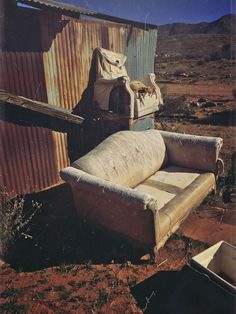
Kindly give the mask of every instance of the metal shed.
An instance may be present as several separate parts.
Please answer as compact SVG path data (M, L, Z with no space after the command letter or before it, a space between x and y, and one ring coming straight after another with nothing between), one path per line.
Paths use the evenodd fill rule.
M131 79L137 79L146 73L154 71L154 64L157 36L157 29L155 25L147 24L121 19L50 0L11 0L3 1L1 25L4 40L1 40L0 63L0 89L10 93L63 108L70 112L76 108L81 101L92 75L91 64L94 49L98 46L127 55L127 70ZM14 111L14 119L5 113L10 104L6 104L5 100L1 98L1 117L0 121L1 133L1 161L0 184L11 196L35 192L60 183L59 170L70 164L68 149L68 131L54 122L45 125L37 121L37 117L32 119L33 123L22 118L22 114L18 116L18 110ZM18 7L17 2L28 4L35 8ZM76 129L77 134L81 131L78 125ZM81 144L78 137L77 146Z

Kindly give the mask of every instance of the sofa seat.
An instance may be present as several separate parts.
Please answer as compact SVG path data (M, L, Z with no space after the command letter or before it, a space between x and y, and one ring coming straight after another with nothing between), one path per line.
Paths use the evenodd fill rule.
M127 131L118 132L112 135L87 154L73 163L72 166L61 170L61 177L70 184L78 213L99 227L103 228L123 238L137 246L150 250L154 248L155 253L177 229L190 212L200 204L209 193L215 189L218 167L218 157L222 144L222 138L196 136L153 130L141 131L143 132Z
M158 238L158 243L155 249L159 249L166 241L171 234L177 230L183 220L186 218L190 211L197 207L202 201L215 187L215 175L212 173L205 173L194 170L181 167L171 166L158 171L153 175L138 185L135 189L142 192L147 193L157 200L156 208L157 210L155 218L156 230L156 238ZM180 210L176 210L177 207Z
M170 166L158 171L135 187L136 190L148 193L154 197L158 200L157 206L159 210L167 203L172 199L178 194L180 193L193 182L196 178L200 176L200 172L193 169L189 169L181 167Z

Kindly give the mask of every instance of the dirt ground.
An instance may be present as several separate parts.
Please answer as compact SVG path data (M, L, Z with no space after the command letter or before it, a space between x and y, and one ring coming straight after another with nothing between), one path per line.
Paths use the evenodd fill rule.
M233 81L222 83L218 81L200 81L193 83L180 80L178 82L161 83L161 88L164 94L175 97L186 95L187 100L196 101L201 97L216 103L214 105L196 106L190 114L175 116L164 115L157 117L156 127L162 129L185 133L222 137L224 141L221 155L225 164L225 173L219 177L216 194L210 195L197 210L190 214L177 233L173 235L159 252L158 260L156 264L151 263L146 255L141 261L140 256L146 252L140 252L86 225L84 220L75 231L75 220L68 222L68 218L74 211L71 193L64 184L55 188L56 202L52 191L32 196L36 199L43 200L43 225L40 235L36 236L33 245L25 251L19 250L12 264L2 263L1 267L0 288L1 297L0 308L0 313L135 313L143 313L131 293L130 288L161 270L179 270L190 261L191 257L220 240L224 240L236 246L236 232L235 187L234 183L236 142L235 137L235 103L232 95ZM66 207L66 216L60 210Z

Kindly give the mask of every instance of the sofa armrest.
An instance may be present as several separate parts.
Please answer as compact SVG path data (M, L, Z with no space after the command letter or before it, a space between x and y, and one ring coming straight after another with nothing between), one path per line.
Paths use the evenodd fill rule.
M154 73L147 73L149 74L145 75L141 81L142 82L147 86L149 86L153 88L155 94L157 99L158 99L160 105L163 105L163 100L159 86L156 84L155 79L156 77Z
M165 131L160 131L165 143L167 151L168 161L171 164L188 168L204 171L212 172L217 174L218 170L217 168L219 153L222 146L223 142L222 138L216 137L197 136L193 135L185 134L174 133Z
M131 203L135 202L139 209L150 209L156 201L152 196L146 193L142 192L108 181L87 173L81 170L77 169L73 167L68 167L60 170L60 176L68 183L73 187L80 188L85 191L89 192L93 192L93 195L104 198L108 200L115 199L116 202L123 203Z
M72 167L68 167L61 170L60 174L63 179L71 186L74 198L75 204L79 214L85 217L90 221L96 224L104 227L118 234L121 234L126 237L144 247L149 247L151 248L155 246L155 237L154 218L156 215L156 200L151 195L104 180ZM141 226L141 228L137 228L137 226Z

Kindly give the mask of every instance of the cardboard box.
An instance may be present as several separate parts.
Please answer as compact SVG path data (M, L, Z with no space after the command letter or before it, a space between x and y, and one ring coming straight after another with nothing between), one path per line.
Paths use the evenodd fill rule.
M235 293L236 293L236 247L233 246L224 241L220 241L194 257L192 259L191 263L193 267L202 270L210 277L225 288Z

